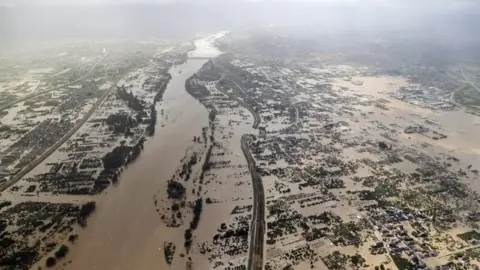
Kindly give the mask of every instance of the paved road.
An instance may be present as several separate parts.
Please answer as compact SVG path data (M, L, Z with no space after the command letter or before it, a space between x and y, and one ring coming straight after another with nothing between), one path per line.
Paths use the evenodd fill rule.
M16 104L29 99L49 92L54 91L67 86L78 83L78 82L82 81L91 75L98 65L98 64L102 62L108 54L108 50L102 57L101 59L94 64L87 74L86 74L82 77L76 80L69 83L65 84L43 91L31 94L21 98L13 101L1 107L0 106L0 111L2 111L11 107L15 105Z
M253 191L254 195L253 200L253 213L250 231L250 243L248 263L248 270L259 270L263 269L264 247L264 237L266 229L265 222L265 197L262 179L257 171L257 166L248 146L250 139L250 135L244 134L241 139L241 147L247 161L249 169L251 175Z
M254 122L252 126L254 129L258 128L259 124L261 123L261 119L259 114L255 111L254 111L252 107L250 107L247 103L235 96L225 91L224 91L220 89L222 88L217 85L215 86L217 90L226 95L231 99L236 101L242 106L248 109L253 116L254 118ZM241 87L237 85L237 83L236 82L232 80L237 87L238 87L243 91Z
M261 118L258 112L257 112L245 102L244 101L229 93L221 90L221 87L218 87L218 81L215 87L216 87L217 90L228 96L229 98L234 100L238 102L244 107L248 109L253 116L254 118L254 122L252 126L254 129L258 128L258 127L261 122ZM245 96L248 96L248 94L234 79L230 79L235 85L239 90L243 92ZM221 67L224 71L222 75L221 79L225 79L228 72L228 70L220 64L216 63L216 65Z
M264 238L266 230L265 215L265 197L262 179L261 178L257 170L257 166L249 148L250 136L248 133L241 136L241 147L247 162L251 176L253 192L253 212L250 230L250 238L248 260L248 270L262 270L264 266ZM235 96L225 91L222 91L217 82L216 89L246 108L250 111L254 118L253 128L256 129L261 122L260 115L250 107L247 103ZM231 79L237 88L246 95L248 95L246 92L235 80ZM222 79L226 78L227 69L220 65L223 69Z
M24 177L28 173L42 162L47 158L76 133L88 120L111 92L114 88L115 89L119 79L107 90L104 93L97 101L82 119L66 134L56 143L44 153L39 157L26 166L25 168L16 174L6 183L0 187L0 193L4 191L16 183Z

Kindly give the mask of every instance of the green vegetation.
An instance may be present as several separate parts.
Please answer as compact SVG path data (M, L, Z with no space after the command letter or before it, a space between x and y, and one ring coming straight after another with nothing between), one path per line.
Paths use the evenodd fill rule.
M68 240L68 241L73 243L74 242L77 240L78 236L77 234L71 234L73 235L69 235Z
M185 238L184 247L186 248L187 252L188 253L190 249L192 242L192 231L189 227L189 229L185 230L184 237Z
M124 165L128 158L130 154L131 148L132 147L124 146L116 146L112 151L112 152L107 153L102 159L104 167L106 170L110 170L117 169Z
M13 204L9 201L3 201L5 202L0 202L0 210L5 207L11 206Z
M378 143L380 149L384 150L389 148L388 147L388 146L385 142L381 141Z
M458 237L467 242L473 239L478 240L480 240L480 233L474 230L473 230L471 231L470 231L460 234L457 235Z
M392 183L387 181L379 181L377 186L375 187L373 191L363 190L359 193L360 199L363 200L375 200L379 201L384 198L393 197L395 197L399 195L399 191L396 183Z
M203 200L202 198L195 200L194 210L193 208L194 216L194 217L191 223L190 224L190 228L193 230L197 228L202 210L203 206Z
M168 197L171 198L178 198L176 199L183 197L185 193L185 188L181 183L174 181L169 181L167 188Z
M89 202L81 206L78 216L77 220L80 225L82 226L86 226L86 218L92 214L96 207L96 203L92 201L93 202Z
M202 166L202 170L203 172L207 171L211 169L210 159L213 148L213 144L212 144L207 151L206 157L204 162Z
M195 151L190 158L189 161L183 164L182 170L179 174L180 177L185 177L185 181L188 181L190 178L192 172L192 168L196 163L197 165L197 154Z
M215 111L214 109L210 111L209 114L209 118L210 122L214 122L214 121L216 117L216 109Z
M49 257L46 261L46 266L50 268L51 267L55 266L56 264L56 259L53 257Z
M180 209L180 205L176 203L174 203L171 208L173 212L174 211L178 211Z
M176 247L173 243L169 242L166 242L165 241L163 251L164 249L164 254L165 260L168 265L171 265L176 248Z
M126 163L129 164L137 159L144 147L144 142L146 141L145 137L142 137L137 143L136 145L131 148L131 152L129 157L128 158Z
M359 246L362 240L361 239L359 235L361 230L358 226L358 225L353 222L348 222L350 223L342 223L337 226L333 227L332 234L333 232L333 236L330 240L336 245L342 244L343 246L352 245Z
M337 270L341 270L345 269L349 259L349 256L346 255L338 251L335 251L323 258L322 259L323 261L327 267L327 269Z
M164 92L165 92L166 88L172 77L173 76L169 73L167 73L166 78L166 79L159 82L155 84L155 89L157 92L156 96L155 94L154 102L158 102L162 100Z
M366 261L361 255L357 253L357 254L354 255L350 257L351 264L358 267L363 265Z
M408 259L402 257L401 255L397 254L391 254L391 256L395 264L399 270L403 270L412 269L408 260ZM380 267L381 269L383 265L381 265Z
M126 102L127 106L133 110L138 111L143 111L144 108L142 102L137 98L130 92L127 92L124 86L120 87L117 87L117 94L120 99Z
M147 126L146 131L148 136L153 136L155 132L155 128L157 121L157 114L155 106L155 102L151 107L151 117L150 124Z
M55 253L55 257L58 259L62 258L66 256L69 250L68 246L64 245L62 245Z
M193 209L194 216L192 221L190 223L190 228L186 230L184 236L185 240L184 245L187 250L187 254L189 252L192 242L192 235L193 237L192 231L196 229L199 221L203 206L203 199L201 198L196 200Z
M137 121L131 117L126 113L116 113L108 116L105 122L109 127L115 134L125 134L126 138L128 136L132 136L133 132L129 129L131 129L137 126Z

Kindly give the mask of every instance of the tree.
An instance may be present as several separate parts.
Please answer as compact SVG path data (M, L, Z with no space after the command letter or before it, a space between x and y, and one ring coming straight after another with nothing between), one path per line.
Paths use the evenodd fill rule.
M197 228L200 217L202 210L203 206L203 202L202 198L195 200L194 210L193 208L194 216L194 217L190 224L190 229L194 230L195 229Z
M96 207L96 203L94 202L89 202L85 204L80 208L80 209L77 220L80 225L82 226L86 226L86 218L94 211Z
M68 246L64 245L62 245L55 253L55 257L59 259L65 257L69 250Z
M54 257L50 257L48 258L47 258L46 262L46 266L48 267L52 267L56 265L56 259Z
M384 150L388 148L388 146L385 142L381 141L378 143L380 149Z
M112 151L112 152L107 153L102 159L103 164L105 169L110 170L119 168L124 165L127 158L130 154L132 148L127 146L116 146Z

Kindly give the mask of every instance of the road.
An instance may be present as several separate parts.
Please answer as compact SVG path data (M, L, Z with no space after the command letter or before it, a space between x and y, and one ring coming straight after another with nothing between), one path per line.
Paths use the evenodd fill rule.
M104 93L96 102L92 107L78 123L66 134L56 143L44 153L39 157L26 166L25 168L16 174L6 183L0 187L0 193L4 191L16 183L24 177L28 173L42 162L58 149L62 145L74 135L88 120L111 92L114 88L115 90L117 83L122 79L119 79L107 90Z
M440 258L444 258L449 257L453 255L463 253L463 252L478 248L480 248L480 244L476 245L475 245L458 250L457 250L453 252L451 252L441 256L438 257Z
M259 127L257 126L261 123L261 119L259 114L250 106L245 102L242 100L238 98L227 94L229 97L234 99L249 110L253 116L254 118L254 122L252 126L255 129ZM246 97L248 95L242 87L241 87L232 79L233 83L245 94Z
M252 181L253 195L253 212L251 225L249 234L250 234L248 261L247 270L262 270L264 266L264 238L266 230L265 215L265 197L262 179L261 178L257 170L257 166L249 148L250 134L244 134L241 138L241 148L247 162ZM231 99L236 101L250 111L254 118L253 128L256 129L261 121L260 115L255 111L245 102L239 98L225 91L222 91L217 82L215 86L217 90L223 93ZM246 95L248 95L246 92L235 80L231 79L237 88ZM226 78L227 69L220 65L224 71L221 80Z
M245 102L239 98L225 91L221 90L221 87L218 86L218 81L217 84L215 86L218 91L224 94L229 97L229 98L238 102L239 104L248 109L253 116L254 118L254 122L252 126L256 130L261 122L261 120L260 115L251 107ZM232 80L236 86L240 88L240 90L244 92L244 90L233 80Z
M108 50L102 57L101 59L94 64L87 74L86 74L82 77L76 80L69 83L65 84L43 91L29 95L13 101L5 105L0 108L0 112L11 107L15 105L16 104L29 99L49 92L54 91L67 86L78 83L78 82L82 81L91 75L95 69L105 58L108 54Z
M264 237L266 229L265 222L265 197L262 179L257 171L257 166L248 146L250 138L250 135L244 134L241 139L241 147L247 162L251 176L252 182L252 186L254 195L253 200L253 213L250 231L250 242L248 264L248 270L259 270L263 269L264 247Z
M228 70L222 65L218 63L214 63L223 69L223 72L221 78L215 85L216 89L226 95L231 99L235 100L250 111L254 118L254 122L252 126L256 130L261 122L261 118L258 112L257 112L250 106L245 102L239 98L233 95L221 90L220 91L221 87L217 87L219 82L220 81L224 79L230 79L241 92L246 96L248 96L248 94L243 87L240 86L234 79L226 78L227 76Z

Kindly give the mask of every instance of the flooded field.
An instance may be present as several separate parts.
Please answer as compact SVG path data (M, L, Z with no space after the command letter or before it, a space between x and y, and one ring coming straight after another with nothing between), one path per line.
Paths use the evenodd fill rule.
M94 79L96 94L75 109L53 116L79 125L70 136L1 194L0 209L6 207L0 219L13 220L6 230L15 230L0 242L16 240L16 247L0 253L0 268L30 249L39 250L25 263L28 267L73 270L96 269L212 269L227 270L264 269L344 269L375 268L402 269L397 263L401 252L421 258L432 268L448 261L443 258L455 250L441 241L443 234L464 239L456 248L477 247L478 242L467 239L480 224L478 185L480 118L468 113L451 103L441 87L427 86L404 74L371 71L367 68L317 63L304 64L295 57L285 62L267 58L259 60L258 44L252 43L248 50L232 47L224 32L194 41L159 47L135 58L137 62L117 72L117 76ZM58 104L27 101L19 102L0 119L18 130L40 126L39 134L49 134L52 127L40 124ZM91 86L72 82L66 91L74 96ZM27 152L21 149L13 153L23 158ZM51 96L63 96L63 90L54 90ZM35 146L40 137L32 137L28 142ZM18 139L14 132L3 141ZM69 255L57 253L66 248ZM55 259L56 267L48 262Z
M203 127L208 126L208 112L203 106L185 91L185 81L202 67L206 60L189 60L184 64L173 67L170 71L172 78L159 105L157 105L158 119L155 135L145 143L145 149L137 161L125 169L120 178L117 185L108 190L106 195L99 200L97 210L89 220L89 226L79 234L79 239L72 251L71 256L72 263L65 269L150 269L154 266L166 265L163 248L166 241L174 243L179 249L183 249L184 230L179 228L170 228L166 226L155 209L154 196L159 200L167 199L167 182L174 174L187 150L193 146L192 137L201 135ZM202 52L208 51L208 56L219 54L217 50L199 47L200 52L195 56L202 56ZM171 265L176 269L185 269L184 263L175 263ZM208 214L202 220L214 220L214 216ZM210 43L201 42L200 46L205 46ZM207 223L205 227L215 228Z
M175 171L176 166L190 144L193 137L201 133L202 127L207 125L207 111L184 90L185 80L196 72L205 61L199 60L192 60L173 69L171 73L173 77L166 90L162 104L158 107L158 111L164 110L164 114L168 116L168 120L163 118L158 124L155 136L146 142L144 151L139 159L122 173L117 186L107 191L106 195L100 200L98 210L89 221L90 226L81 234L78 242L72 253L72 264L66 269L147 269L152 265L164 264L163 251L163 241L176 236L181 241L183 237L183 231L168 229L161 223L158 215L155 210L152 198L158 190L166 192L167 181Z

